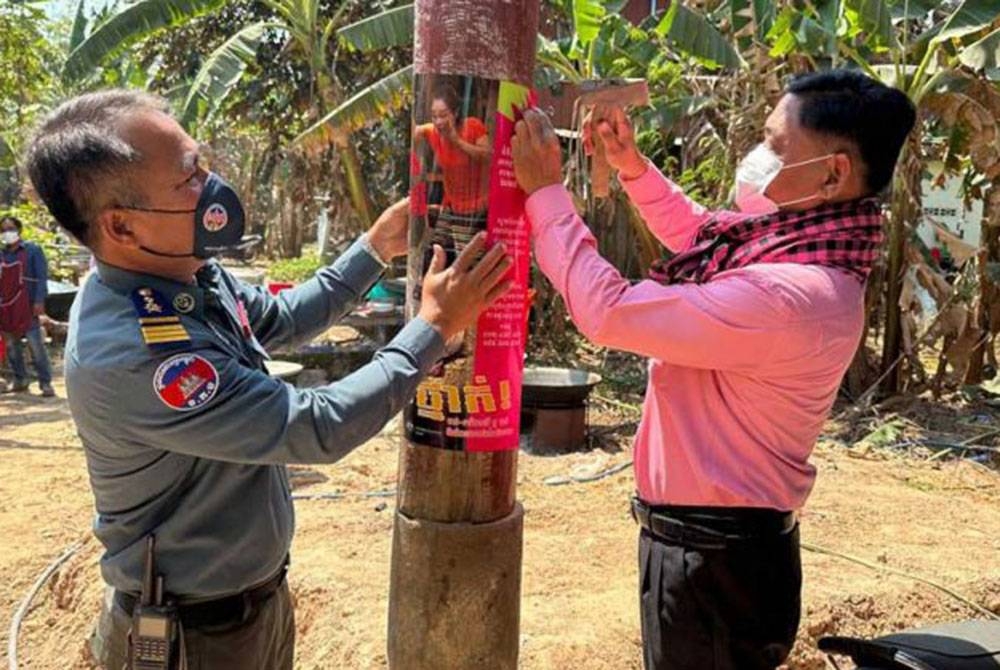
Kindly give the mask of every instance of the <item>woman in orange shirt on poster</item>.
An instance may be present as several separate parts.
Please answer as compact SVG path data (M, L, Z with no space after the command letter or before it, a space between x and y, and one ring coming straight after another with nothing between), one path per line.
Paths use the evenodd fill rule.
M443 195L440 212L435 223L434 242L442 245L451 256L458 254L477 232L485 230L489 187L489 171L492 152L488 129L481 119L463 114L459 96L452 87L442 87L434 91L431 98L430 123L417 126L414 138L425 141L433 152L434 162L432 173L438 173L443 184Z

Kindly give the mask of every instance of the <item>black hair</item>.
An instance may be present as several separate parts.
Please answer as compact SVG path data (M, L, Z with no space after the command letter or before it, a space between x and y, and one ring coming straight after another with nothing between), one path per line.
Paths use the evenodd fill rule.
M450 85L440 85L433 90L431 97L431 101L440 100L444 102L449 109L455 116L457 121L461 121L464 117L461 99L456 89Z
M28 147L25 164L34 189L59 224L85 245L92 246L90 225L103 208L115 201L135 201L139 199L129 176L130 168L141 160L139 152L123 139L119 130L119 120L133 112L153 110L166 113L169 107L162 98L136 90L112 89L78 96L61 104L40 123Z
M6 215L0 218L0 225L6 222L10 222L14 224L14 225L19 233L23 230L23 225L20 219L14 216Z
M801 100L799 123L808 130L849 141L855 146L864 164L864 181L869 194L878 194L889 185L901 150L916 121L916 111L912 102L902 91L888 86L858 71L845 69L836 69L801 75L792 80L785 91Z

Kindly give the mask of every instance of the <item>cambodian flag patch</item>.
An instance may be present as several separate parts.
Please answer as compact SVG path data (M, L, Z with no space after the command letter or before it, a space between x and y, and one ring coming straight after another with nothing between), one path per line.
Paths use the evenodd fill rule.
M217 393L219 382L218 374L214 366L201 356L189 353L176 355L166 360L157 368L154 378L154 390L162 401L171 408L180 411L189 411L207 404Z

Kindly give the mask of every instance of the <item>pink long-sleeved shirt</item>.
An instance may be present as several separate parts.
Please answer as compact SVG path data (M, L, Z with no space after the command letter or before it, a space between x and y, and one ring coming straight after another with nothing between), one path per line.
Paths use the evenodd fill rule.
M577 214L568 192L560 184L535 191L527 202L537 263L565 300L573 320L584 335L596 344L643 355L651 359L642 419L635 440L635 478L639 497L651 504L760 507L791 511L802 507L816 478L809 457L862 335L864 288L858 281L842 271L817 265L760 264L721 273L703 285L665 285L649 280L633 285L597 253L595 238ZM712 214L692 201L652 166L643 176L622 184L652 232L675 253L690 247L697 231Z

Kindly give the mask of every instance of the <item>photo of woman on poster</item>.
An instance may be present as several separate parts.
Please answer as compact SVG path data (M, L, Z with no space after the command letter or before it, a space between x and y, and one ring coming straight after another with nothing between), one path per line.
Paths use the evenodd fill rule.
M427 172L428 181L441 181L441 200L440 207L434 227L438 234L434 236L435 243L442 243L450 253L457 254L474 234L486 226L489 184L489 170L492 151L489 133L485 121L474 115L468 115L456 90L449 82L436 85L430 95L429 123L418 125L415 130L415 144L427 143L434 159ZM451 248L451 242L456 243L459 248Z
M487 229L491 171L493 159L493 129L498 102L499 82L464 76L444 75L417 75L415 82L416 105L411 162L411 234L421 239L419 257L412 259L410 271L414 278L414 299L419 297L419 280L429 263L434 244L441 246L446 253L448 264L452 263L476 234ZM473 327L453 337L447 344L445 356L430 374L447 387L461 388L471 379L477 329ZM461 438L446 438L443 423L414 415L411 420L421 436L416 440L440 447L462 449L465 441Z
M472 78L443 75L432 77L417 77L418 105L426 122L418 123L414 129L414 157L418 178L425 186L420 210L426 215L430 243L426 246L427 264L432 244L441 245L450 264L478 232L487 228L490 171L492 156L491 132L485 120L489 118L489 104L496 105L496 82L480 82ZM470 352L465 344L474 337L474 332L468 331L450 341L445 362L467 356Z

